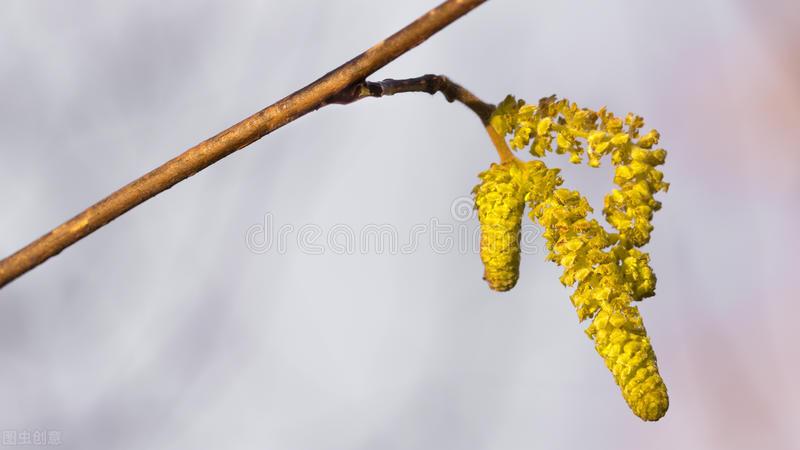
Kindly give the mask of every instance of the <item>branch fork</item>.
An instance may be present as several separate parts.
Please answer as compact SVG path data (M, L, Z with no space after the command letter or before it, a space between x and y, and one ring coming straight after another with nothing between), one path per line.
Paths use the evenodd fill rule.
M442 75L430 75L402 80L389 79L378 82L365 81L367 77L481 4L487 0L447 0L401 30L305 87L191 148L116 191L13 254L0 261L0 288L138 205L262 137L310 112L330 104L348 104L369 97L383 97L405 92L442 93L449 102L459 101L476 113L487 131L502 161L515 159L504 140L488 123L495 106L482 101L470 92Z

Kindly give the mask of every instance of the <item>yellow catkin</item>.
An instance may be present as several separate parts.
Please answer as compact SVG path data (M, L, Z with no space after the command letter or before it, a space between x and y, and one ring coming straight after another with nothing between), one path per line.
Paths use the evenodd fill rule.
M515 286L519 275L521 222L525 205L525 193L522 187L522 171L517 161L510 161L500 164L492 164L490 168L479 175L482 181L474 190L476 206L481 229L480 253L484 266L484 278L492 289L498 291L507 291Z
M635 306L627 306L615 311L602 310L594 318L587 332L594 339L597 352L601 355L619 387L625 400L633 412L643 420L656 421L666 414L669 404L667 389L659 373L655 354L648 338L638 310Z
M563 189L553 189L551 195L533 207L531 213L545 228L544 236L551 252L547 257L565 268L561 281L566 285L578 285L571 298L581 320L592 318L592 323L586 331L620 387L623 396L633 412L644 420L652 421L660 419L666 412L669 404L666 387L659 374L655 355L637 308L629 304L635 299L652 295L654 280L646 255L633 248L627 249L614 244L616 238L605 231L597 221L585 219L591 210L586 199L577 192Z
M654 199L654 194L669 189L657 167L665 163L666 151L655 147L661 137L656 129L643 134L644 119L631 113L621 118L603 108L597 111L581 108L565 99L543 98L535 106L509 96L493 112L490 123L497 133L504 136L511 135L510 145L513 150L530 146L530 153L539 159L549 152L569 155L571 163L579 163L586 158L589 166L600 167L602 157L609 157L615 168L614 183L618 186L604 198L603 216L615 231L610 233L596 220L589 217L592 209L585 197L578 192L559 187L561 180L556 173L541 164L528 180L531 218L543 226L549 259L565 269L560 281L566 286L578 285L570 297L580 320L592 320L586 331L612 374L631 410L643 420L654 421L664 416L669 406L666 386L658 371L656 358L637 307L630 304L655 295L656 277L649 263L649 254L638 250L649 242L654 214L662 205Z

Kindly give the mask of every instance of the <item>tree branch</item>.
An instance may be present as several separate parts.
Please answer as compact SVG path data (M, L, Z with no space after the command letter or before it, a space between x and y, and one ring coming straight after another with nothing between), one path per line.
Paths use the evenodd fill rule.
M425 92L432 95L438 92L442 93L448 102L458 101L466 106L476 113L484 125L488 125L490 117L496 105L485 103L469 91L445 76L428 74L415 78L397 80L393 79L387 79L379 82L363 81L344 89L327 100L324 104L348 104L364 98L390 96L398 93L413 92Z
M326 104L326 101L344 89L356 85L373 73L481 4L487 0L447 0L401 30L305 87L210 138L200 143L118 190L15 253L0 261L0 288L136 206L269 133Z
M433 95L438 92L442 93L448 102L458 101L466 106L476 114L484 126L502 162L516 159L503 138L496 133L489 123L490 118L495 109L495 105L484 102L468 90L443 75L426 74L420 77L399 80L387 79L379 82L361 81L342 90L324 102L320 107L330 104L339 104L346 105L365 98L389 96L400 93L413 92L423 92Z

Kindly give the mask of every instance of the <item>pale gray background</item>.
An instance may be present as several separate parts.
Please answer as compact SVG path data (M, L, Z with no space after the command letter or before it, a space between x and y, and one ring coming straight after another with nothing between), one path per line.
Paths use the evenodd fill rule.
M661 131L669 155L666 177L671 181L649 250L659 279L657 296L641 306L673 404L659 423L643 423L631 414L576 317L555 268L539 254L526 256L518 288L502 296L486 289L477 255L454 251L441 255L424 246L412 254L307 255L291 242L284 254L251 252L244 241L248 228L272 214L276 225L393 224L403 237L419 222L458 223L449 212L453 201L469 193L479 173L495 156L476 118L464 108L420 93L329 108L305 117L146 203L0 291L0 430L59 430L64 448L471 449L799 449L797 291L800 89L800 9L797 1L684 1L667 2L497 1L486 4L377 74L376 78L445 73L491 102L511 92L530 100L555 93L596 109L604 104L620 114L635 110ZM2 0L0 16L0 253L7 255L101 197L190 146L306 84L396 30L434 5L433 1L58 1ZM582 167L566 171L570 186L582 188L596 201L610 188L611 172Z

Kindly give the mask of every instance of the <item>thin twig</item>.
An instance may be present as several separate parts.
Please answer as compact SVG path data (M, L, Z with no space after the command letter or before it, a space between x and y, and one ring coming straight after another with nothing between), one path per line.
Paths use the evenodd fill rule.
M449 102L457 101L465 105L478 115L484 125L488 125L490 117L496 106L484 102L469 91L445 76L428 74L420 77L399 80L389 79L378 82L364 81L344 89L327 100L325 104L348 104L367 97L375 97L390 96L398 93L413 92L425 92L432 95L438 92L442 93Z
M387 79L378 82L364 81L349 86L327 100L322 106L329 104L349 104L368 97L381 97L410 92L423 92L433 95L440 91L448 102L458 101L466 106L476 114L484 126L502 162L516 159L509 148L504 138L498 135L489 122L491 115L495 109L495 105L484 102L467 89L454 82L444 75L427 74L419 77L399 80Z
M324 105L327 99L346 88L357 84L373 73L481 4L487 0L448 0L428 12L401 30L305 87L186 151L118 190L15 253L0 261L0 288L136 206L269 133Z

